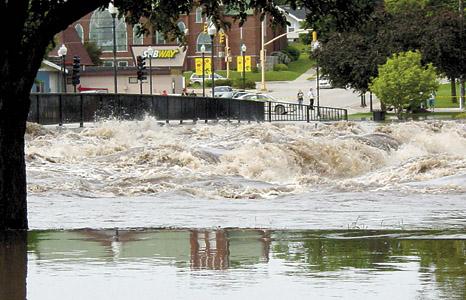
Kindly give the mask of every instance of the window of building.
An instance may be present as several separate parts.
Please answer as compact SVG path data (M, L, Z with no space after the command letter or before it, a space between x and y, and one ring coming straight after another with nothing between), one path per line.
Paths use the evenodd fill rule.
M144 36L142 35L138 36L138 34L137 34L140 27L139 23L138 25L137 23L134 27L133 25L133 45L143 45L144 41Z
M121 67L127 67L128 65L128 61L118 61L118 66Z
M180 31L184 33L186 29L186 26L184 22L181 21L177 23L177 25Z
M293 27L288 27L288 32L294 32L295 30L295 28Z
M104 51L107 52L113 51L113 26L112 17L108 10L95 10L91 17L90 22L89 40L93 42ZM116 27L116 45L117 51L127 51L127 31L126 24L124 18L116 19L115 29Z
M135 84L139 83L138 78L136 77L128 77L128 80L129 84Z
M84 35L83 28L81 24L76 24L75 27L75 29L82 43L84 43Z
M186 29L186 26L184 22L181 21L177 23L177 25L179 29L182 33L184 33ZM178 38L176 39L177 43L180 43L180 41Z
M113 67L113 61L109 60L104 60L102 63L103 66L106 67Z
M155 39L154 43L157 44L166 44L166 41L164 36L162 32L156 31Z
M195 22L198 23L202 23L203 19L202 21L203 18L202 17L202 8L197 8L195 12Z
M205 52L209 52L210 54L212 47L211 43L211 39L210 37L207 33L201 32L198 36L196 44L196 50L197 52L201 52L201 46L204 45L206 50Z

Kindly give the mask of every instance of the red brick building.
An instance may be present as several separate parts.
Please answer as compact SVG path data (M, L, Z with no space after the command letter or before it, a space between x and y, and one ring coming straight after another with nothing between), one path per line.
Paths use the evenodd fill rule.
M57 47L48 55L56 57L58 48L64 43L69 50L65 61L69 68L72 64L73 55L81 56L81 65L86 66L81 72L81 87L103 89L114 92L114 75L113 70L114 56L113 18L108 10L96 10L70 25L67 30L58 35ZM211 57L211 38L206 32L208 21L202 14L202 9L198 8L189 14L181 17L178 23L179 28L186 34L187 42L186 52L180 47L174 59L151 59L152 76L143 87L143 93L159 93L164 90L174 93L180 93L185 86L182 71L195 70L195 57L201 57L201 46L205 45L205 57ZM155 32L145 36L137 36L137 24L133 27L121 19L115 18L116 37L117 91L121 93L139 93L135 67L136 56L141 54L149 46L164 51L178 45L177 41L170 41L164 38L163 34ZM260 63L261 36L261 27L264 23L266 42L285 32L284 28L273 30L268 21L261 22L259 16L254 15L251 11L248 18L240 29L238 23L233 23L233 17L226 17L232 25L222 38L217 34L214 39L214 58L215 70L226 69L226 61L225 57L227 42L230 50L230 69L236 69L236 57L241 55L241 44L245 44L247 48L245 55L251 56L251 63L253 67ZM86 67L92 64L82 45L86 42L94 42L102 51L101 59L103 67ZM266 47L266 55L284 48L287 43L286 35ZM149 62L145 65L149 69Z
M113 66L113 47L112 16L107 10L103 11L96 10L69 26L75 29L82 42L91 41L97 44L103 51L101 58L104 66ZM236 65L235 57L241 55L240 47L243 42L247 48L246 55L252 56L253 66L259 62L261 43L261 24L260 17L251 13L241 29L237 23L233 23L233 18L228 18L232 25L231 29L225 32L228 38L230 54L233 59L230 66L233 70ZM125 23L123 19L116 19L116 30L117 62L119 67L134 66L134 57L132 50L132 45L176 45L177 42L164 39L163 35L157 32L143 37L136 36L136 29ZM202 16L202 10L199 8L189 14L181 17L178 24L181 30L187 32L187 55L184 70L194 70L194 58L201 56L200 45L205 44L207 56L211 54L210 38L205 31L206 17ZM219 33L214 39L214 56L216 68L225 69L226 65L223 55L225 51L225 43L220 44ZM284 37L266 47L267 54L284 49L288 40ZM273 30L271 26L265 22L265 42L284 32L285 28ZM65 36L65 44L67 44L67 35L60 35L60 39ZM64 41L60 40L59 45Z

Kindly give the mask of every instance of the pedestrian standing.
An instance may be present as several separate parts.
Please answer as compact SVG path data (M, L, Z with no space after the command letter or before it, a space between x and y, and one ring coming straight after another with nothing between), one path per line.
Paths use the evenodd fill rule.
M308 95L307 96L309 97L310 105L310 109L313 110L314 110L314 102L315 96L313 88L311 87L308 92Z
M303 104L304 96L303 92L301 92L303 91L299 89L298 93L297 94L298 104L301 105Z

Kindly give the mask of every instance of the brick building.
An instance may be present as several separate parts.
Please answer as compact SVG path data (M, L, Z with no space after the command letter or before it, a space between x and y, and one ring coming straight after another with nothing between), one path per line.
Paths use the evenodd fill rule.
M241 55L241 44L245 44L247 48L245 55L251 56L253 67L260 63L261 36L261 25L265 25L265 41L270 40L280 34L285 33L285 28L272 29L269 21L261 22L259 15L254 15L251 11L247 20L240 29L238 22L233 23L233 17L226 17L232 24L230 30L225 32L226 36L222 44L218 33L214 40L214 61L216 70L226 69L225 53L227 39L229 45L231 61L230 68L236 69L236 57ZM103 64L102 72L110 76L113 63L113 21L112 16L108 10L96 10L70 25L68 29L58 36L57 48L63 43L70 49L75 47L82 48L82 46L76 45L76 41L68 31L74 31L80 43L93 42L102 49L101 59ZM187 46L184 54L182 67L177 66L172 68L165 64L161 66L157 65L158 61L152 61L153 72L154 76L160 74L180 76L182 71L194 70L194 62L196 57L201 57L200 47L204 43L206 56L211 57L211 38L205 31L208 20L202 14L202 9L198 8L187 15L182 16L178 23L179 28L186 33L187 41ZM144 36L137 36L137 25L133 27L125 23L124 19L115 19L116 36L116 60L119 73L127 77L134 73L135 58L138 52L134 50L150 46L154 47L171 46L177 45L177 41L170 41L164 38L163 34L157 32ZM266 55L282 49L287 45L287 40L284 36L266 47ZM99 72L94 68L88 68L82 72L82 76L98 76ZM132 80L134 84L134 78L119 78L123 85ZM72 55L66 61L66 65L71 65ZM176 79L170 78L165 82L172 82ZM157 90L169 88L167 87L156 87ZM73 49L74 53L79 52ZM56 53L56 48L52 55Z

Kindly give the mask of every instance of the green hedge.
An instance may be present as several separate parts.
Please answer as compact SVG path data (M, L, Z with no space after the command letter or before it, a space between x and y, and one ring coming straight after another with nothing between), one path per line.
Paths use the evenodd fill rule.
M255 89L256 86L255 81L251 80L246 78L245 83L244 89ZM231 85L235 88L243 89L243 79L241 78L237 78L233 81L233 85Z
M232 86L233 82L231 79L218 79L220 80L216 80L215 83L216 86ZM212 81L210 80L206 80L205 84L207 87L211 87L212 85ZM202 84L201 85L202 87Z
M285 53L290 57L292 61L295 61L299 59L300 55L300 51L299 49L295 47L290 45L291 46L286 46L288 47L281 51Z
M286 71L288 70L288 66L284 64L276 64L275 66L274 64L273 70L276 71Z

